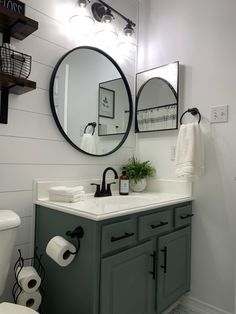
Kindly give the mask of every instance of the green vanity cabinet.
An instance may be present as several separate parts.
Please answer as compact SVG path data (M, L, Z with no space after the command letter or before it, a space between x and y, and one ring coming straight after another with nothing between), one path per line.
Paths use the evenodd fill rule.
M182 295L189 290L190 284L191 219L192 213L192 205L190 201L178 204L139 212L98 221L85 218L37 205L36 210L36 222L35 245L38 249L38 254L43 254L42 262L46 271L46 276L43 284L44 294L44 301L42 306L43 314L159 314L174 302ZM61 267L46 255L46 247L51 238L57 235L62 236L76 245L76 241L65 235L68 230L73 230L80 225L84 231L79 253L68 267Z

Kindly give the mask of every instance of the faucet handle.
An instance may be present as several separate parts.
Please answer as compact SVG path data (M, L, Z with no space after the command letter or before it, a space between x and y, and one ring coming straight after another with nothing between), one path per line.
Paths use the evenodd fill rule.
M112 195L111 190L111 186L112 184L116 184L116 182L110 182L112 183L108 183L107 186L107 195L110 196Z
M100 197L101 196L100 193L100 184L93 183L89 184L92 185L96 186L96 191L94 195L94 197Z

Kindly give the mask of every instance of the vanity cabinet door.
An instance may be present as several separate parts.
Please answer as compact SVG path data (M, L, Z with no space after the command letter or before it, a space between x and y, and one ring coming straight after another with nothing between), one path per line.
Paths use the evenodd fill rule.
M152 314L154 306L154 289L155 281L151 272L155 266L152 255L153 251L153 242L150 241L143 244L114 255L109 257L103 258L101 262L100 305L100 314Z
M190 226L180 230L161 237L159 238L158 243L158 269L157 274L158 278L157 285L157 313L160 313L164 310L186 292L190 290L190 270L191 230Z

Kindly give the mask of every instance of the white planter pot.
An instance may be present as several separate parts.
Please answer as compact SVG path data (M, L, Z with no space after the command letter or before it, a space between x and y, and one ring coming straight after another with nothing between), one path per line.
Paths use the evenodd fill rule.
M146 188L147 184L146 178L142 179L136 183L132 180L130 180L130 188L131 188L133 192L141 192Z

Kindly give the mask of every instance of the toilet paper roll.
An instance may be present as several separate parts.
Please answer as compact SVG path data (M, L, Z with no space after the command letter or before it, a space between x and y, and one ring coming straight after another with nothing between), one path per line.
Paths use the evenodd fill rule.
M57 264L63 267L67 266L72 262L75 257L75 255L73 255L69 252L75 252L76 250L75 246L60 236L56 236L50 240L46 248L46 252L48 256L52 258Z
M36 291L32 293L28 293L24 291L22 291L19 295L17 299L17 304L20 305L24 306L36 311L38 310L40 306L42 301L42 297L39 291Z
M39 287L41 283L41 279L36 270L34 267L29 266L27 267L23 267L22 269L18 268L17 270L18 278L18 283L25 292L32 293L36 291Z

